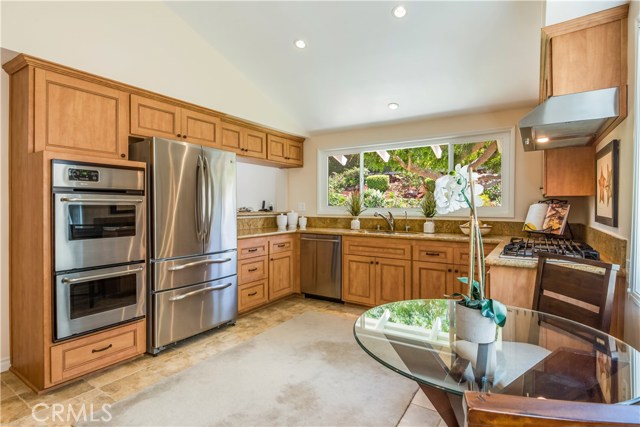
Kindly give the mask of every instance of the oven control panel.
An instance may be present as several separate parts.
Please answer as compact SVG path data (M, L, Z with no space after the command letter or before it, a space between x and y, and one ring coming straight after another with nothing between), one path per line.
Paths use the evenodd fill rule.
M68 168L68 179L71 181L96 182L99 182L99 172L96 170L84 169Z

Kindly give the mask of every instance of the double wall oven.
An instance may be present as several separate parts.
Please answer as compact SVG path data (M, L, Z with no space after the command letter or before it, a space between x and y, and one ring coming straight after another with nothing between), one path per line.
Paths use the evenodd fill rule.
M54 338L60 340L140 318L145 315L146 272L145 256L146 234L144 178L144 169L110 167L81 163L74 163L55 160L52 164L52 179L54 262Z

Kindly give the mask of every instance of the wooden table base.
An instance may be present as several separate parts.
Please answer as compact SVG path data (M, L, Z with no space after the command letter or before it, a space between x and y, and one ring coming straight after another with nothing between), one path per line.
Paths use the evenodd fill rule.
M418 384L448 427L458 427L464 424L464 416L462 408L462 401L461 397L450 394L442 390L421 384Z

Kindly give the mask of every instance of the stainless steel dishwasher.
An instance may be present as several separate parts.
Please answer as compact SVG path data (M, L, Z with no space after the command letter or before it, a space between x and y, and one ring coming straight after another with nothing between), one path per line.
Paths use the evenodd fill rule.
M307 296L336 301L341 301L341 284L342 262L341 236L334 235L314 234L306 234L301 234L300 240L301 246L301 291Z

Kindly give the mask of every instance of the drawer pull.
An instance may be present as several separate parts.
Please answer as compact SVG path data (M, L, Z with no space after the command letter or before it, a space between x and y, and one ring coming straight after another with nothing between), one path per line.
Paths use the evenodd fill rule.
M256 268L254 268L248 269L248 272L253 272L258 270L257 266Z
M232 283L227 283L227 284L210 287L190 292L174 297L169 298L169 301L173 302L182 300L186 298L194 296L205 293L224 289L232 285Z
M248 294L248 296L253 296L257 294L259 292L255 291L253 292Z
M281 243L276 246L280 248L287 246L286 245L286 243Z
M189 268L205 265L214 264L220 264L230 262L232 258L224 258L220 259L210 259L192 262L185 264L175 266L168 269L170 272L183 270Z
M103 348L99 349L92 349L92 353L96 353L105 351L109 349L113 346L113 344L109 344L109 345Z
M440 256L440 252L428 251L427 252L426 250L425 255L430 256Z
M252 249L248 249L248 252L257 252L258 248L250 248Z

